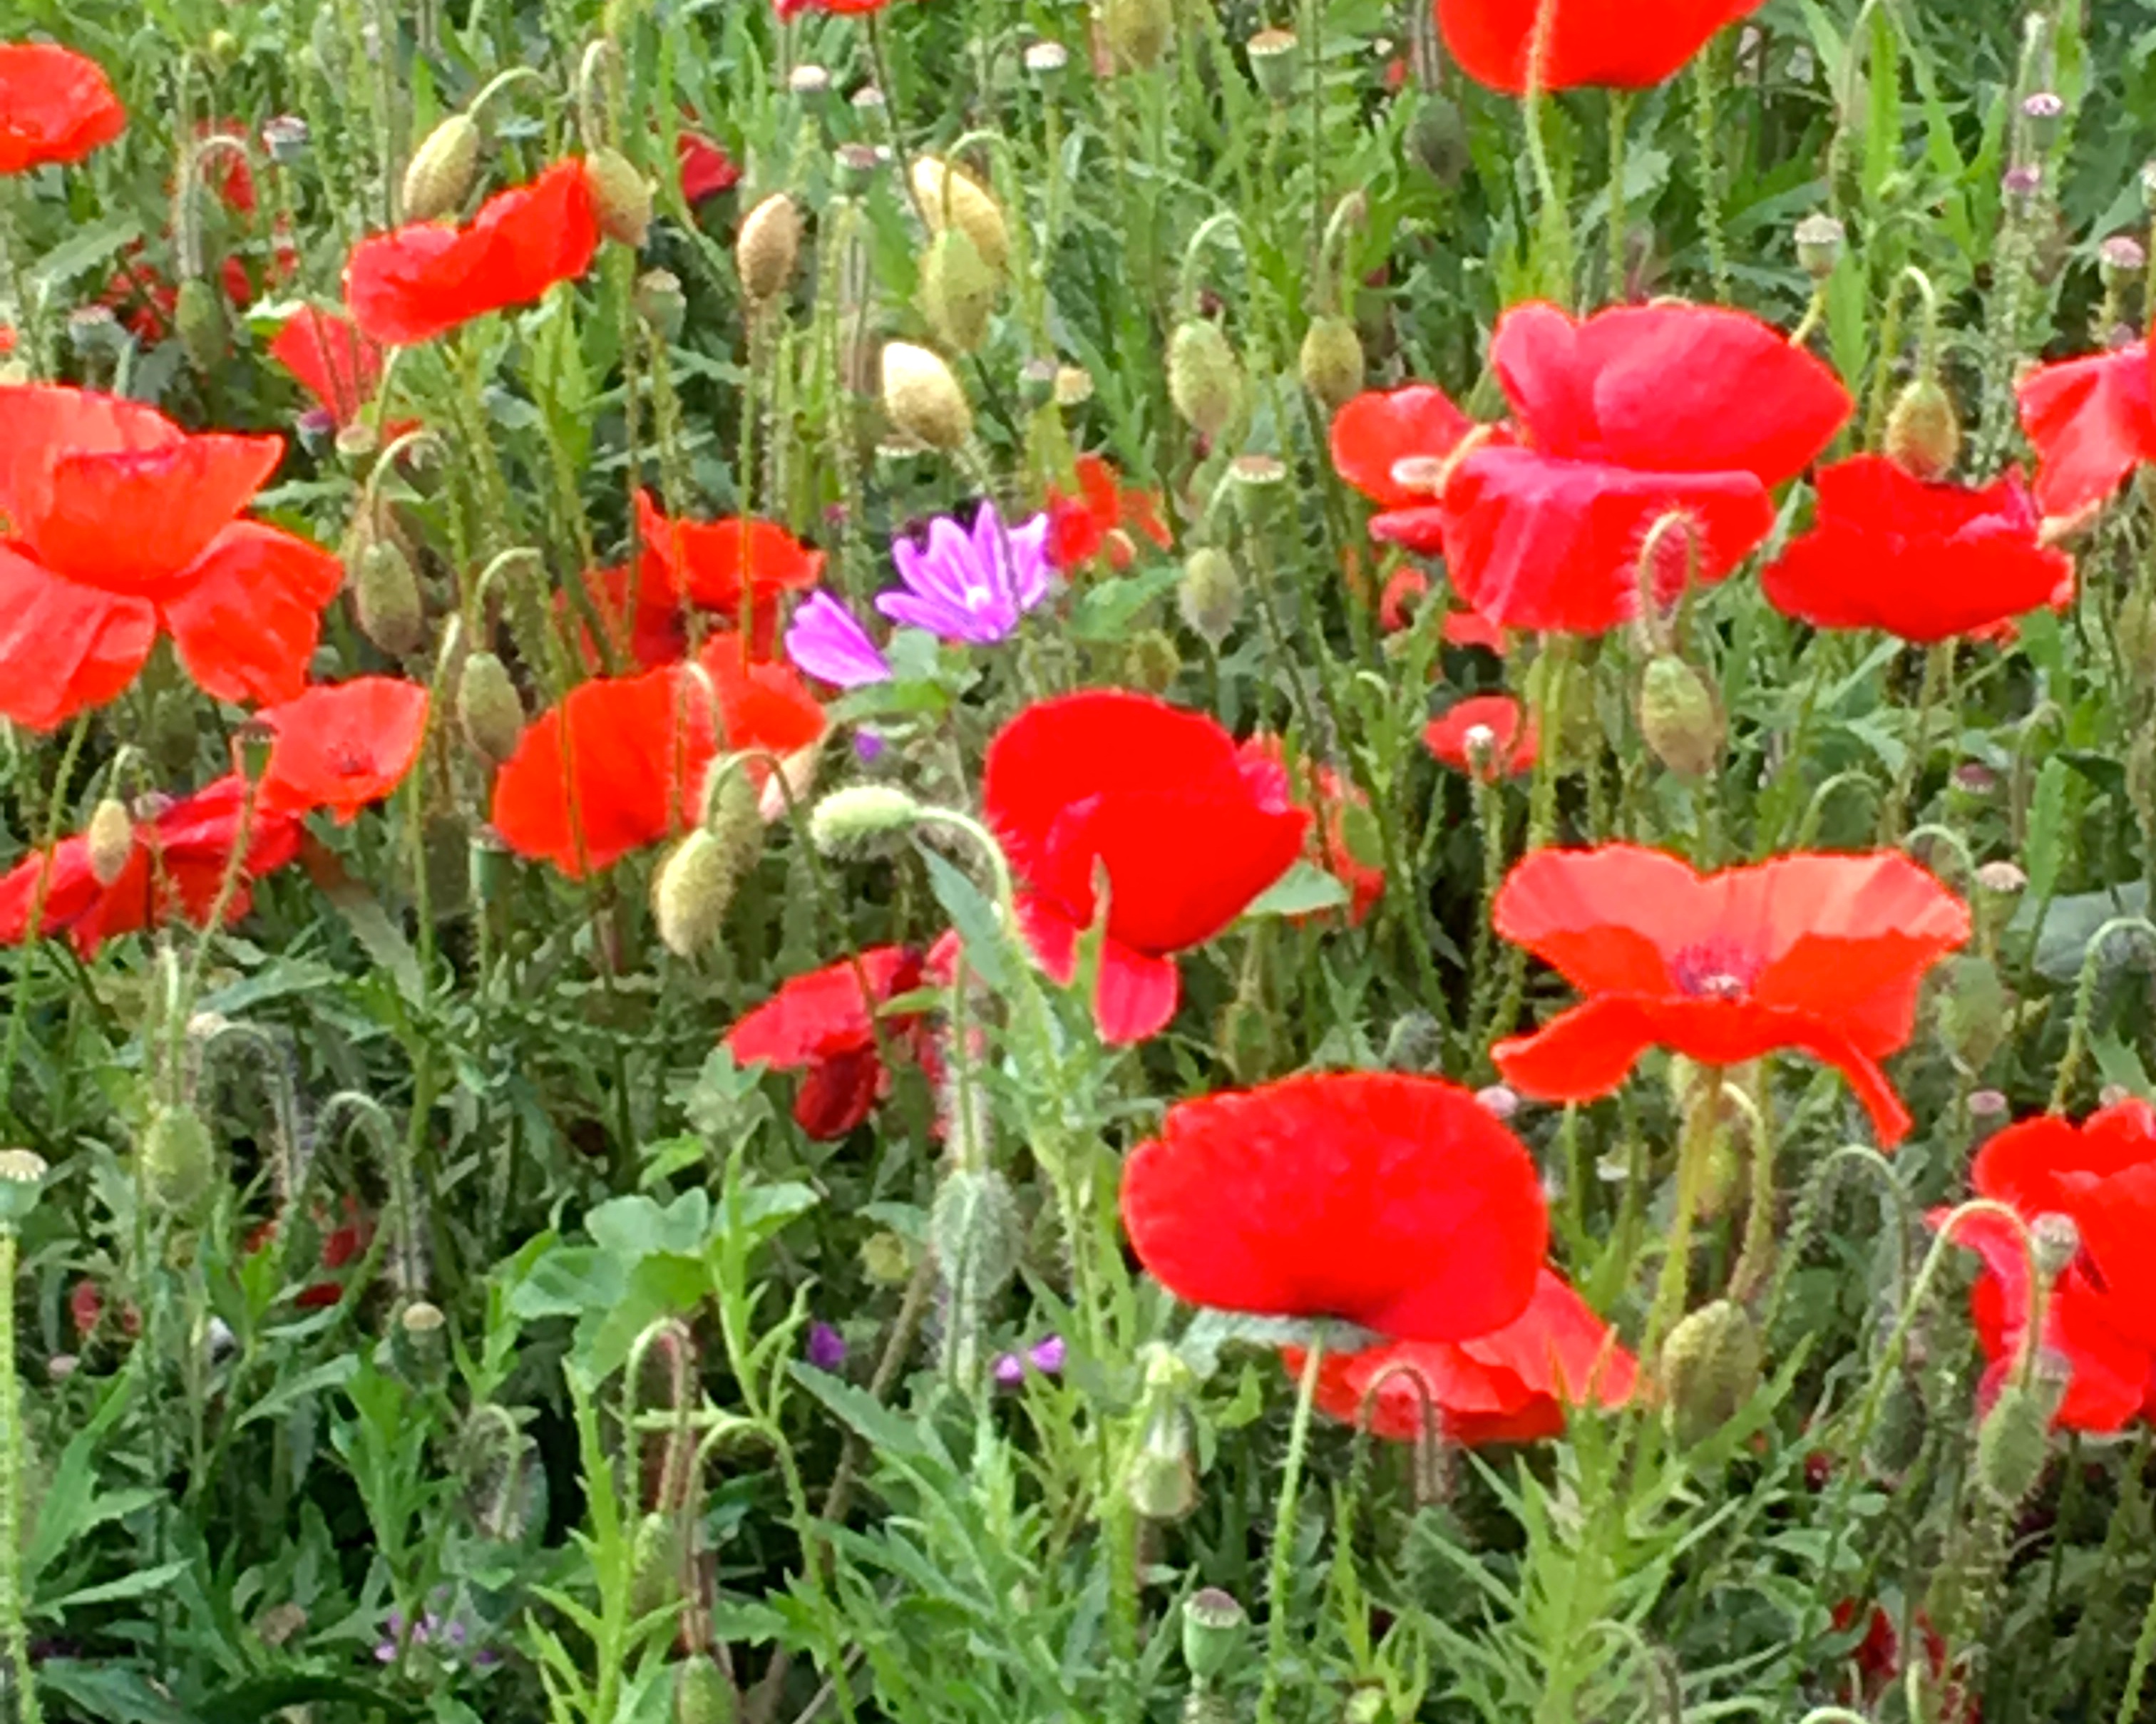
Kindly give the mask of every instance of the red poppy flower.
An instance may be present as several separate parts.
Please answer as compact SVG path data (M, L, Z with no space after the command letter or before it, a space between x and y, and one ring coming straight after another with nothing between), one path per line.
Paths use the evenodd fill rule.
M127 119L104 72L95 62L56 45L40 43L0 44L0 174L18 173L43 164L74 162L120 136Z
M1450 1443L1467 1445L1537 1441L1562 1434L1568 1408L1589 1402L1609 1408L1625 1405L1635 1391L1637 1363L1571 1285L1553 1270L1543 1267L1527 1309L1509 1324L1485 1334L1454 1342L1400 1342L1356 1352L1328 1354L1320 1360L1315 1399L1322 1410L1346 1424L1359 1423L1369 1402L1368 1426L1373 1434L1393 1440L1414 1440L1424 1434L1425 1398L1440 1421L1436 1434ZM1281 1358L1290 1374L1299 1377L1306 1360L1303 1349L1286 1347Z
M1912 642L1933 643L1992 627L2070 593L2073 570L2070 559L2039 544L2037 512L2018 474L2010 474L1984 490L1925 482L1883 456L1861 455L1819 470L1819 507L1815 522L1761 577L1766 596L1779 610L1825 629L1876 628Z
M1172 546L1173 536L1159 513L1161 500L1158 493L1122 485L1116 469L1097 454L1079 455L1075 464L1080 490L1074 495L1051 487L1047 505L1050 522L1047 548L1052 565L1065 572L1081 567L1106 549L1113 568L1127 568L1135 557L1134 536L1142 536L1163 550Z
M2080 1232L2081 1253L2058 1280L2046 1304L2044 1344L2069 1361L2071 1375L2056 1422L2071 1429L2115 1432L2136 1418L2156 1418L2156 1265L2146 1246L2156 1225L2156 1109L2135 1099L2102 1109L2079 1124L2051 1115L2023 1121L1987 1141L1974 1159L1971 1180L1978 1194L2010 1206L2029 1224L2046 1213L2070 1217ZM2025 1260L2018 1232L2001 1218L1978 1214L1955 1228L1954 1240L1979 1253L1986 1268L1972 1296L1975 1326L1991 1363L1985 1393L1993 1393L2013 1366L2025 1336L2030 1306Z
M858 963L850 959L784 982L772 999L741 1018L722 1039L737 1062L806 1072L792 1111L808 1136L824 1142L844 1137L865 1121L889 1083L876 1037L876 1016L882 1004L921 987L926 972L919 953L898 947L880 947L860 952ZM901 1044L917 1041L921 1020L915 1015L882 1019L886 1040Z
M1921 979L1933 962L1969 936L1968 908L1930 875L1899 854L1786 856L1702 878L1675 856L1622 844L1589 851L1540 850L1517 865L1501 890L1493 910L1496 931L1544 959L1590 998L1533 1034L1499 1043L1491 1052L1506 1080L1522 1092L1552 1101L1585 1101L1616 1088L1645 1049L1661 1044L1718 1067L1792 1048L1840 1069L1870 1114L1882 1145L1905 1137L1911 1119L1876 1062L1908 1041Z
M1172 954L1214 938L1286 872L1301 852L1311 817L1280 796L1276 772L1245 770L1232 737L1211 719L1135 693L1096 690L1050 699L1024 709L1002 729L986 752L983 805L1023 885L1019 908L1033 952L1050 975L1066 984L1075 972L1077 941L1096 916L1096 871L1106 872L1110 893L1094 1010L1103 1037L1115 1044L1143 1040L1168 1024L1179 1000L1180 976Z
M1442 637L1447 644L1465 648L1481 648L1503 657L1509 649L1503 629L1475 610L1458 610L1447 613L1442 625Z
M373 1225L349 1192L341 1198L341 1223L323 1231L330 1213L320 1203L314 1204L311 1219L321 1234L317 1265L320 1270L332 1272L347 1267L364 1253L372 1240ZM336 1305L343 1295L343 1284L334 1280L310 1282L295 1296L294 1305L301 1309L325 1309ZM272 1244L278 1235L279 1222L274 1219L261 1223L246 1237L245 1249L250 1255Z
M1537 738L1532 719L1527 717L1519 701L1507 695L1473 696L1459 701L1424 729L1424 740L1430 752L1441 762L1463 772L1473 772L1468 747L1469 735L1478 730L1487 731L1491 752L1490 767L1492 777L1520 776L1532 772L1537 757Z
M1441 390L1426 384L1412 384L1385 392L1367 392L1352 399L1334 416L1330 430L1330 449L1335 468L1345 480L1386 510L1399 510L1429 502L1433 493L1430 483L1403 484L1400 475L1402 462L1432 468L1449 458L1476 425ZM1430 470L1414 477L1435 478Z
M685 200L692 206L733 188L742 177L742 170L721 146L701 134L684 128L677 135L677 163L681 192Z
M250 136L247 127L238 121L198 121L194 131L198 140L232 139L243 146L238 151L221 147L201 158L200 179L228 209L241 216L253 216L258 208L258 196L251 166L245 147Z
M1546 49L1541 87L1546 91L1588 86L1640 90L1661 84L1683 68L1720 29L1756 12L1765 0L1660 0L1645 8L1619 0L1556 0ZM1538 0L1437 0L1438 19L1445 44L1467 75L1488 87L1517 96L1527 90L1529 53L1537 19Z
M2041 459L2035 494L2046 515L2068 517L2107 500L2137 465L2156 459L2156 411L2151 411L2150 349L2138 341L2112 351L2036 368L2020 380L2017 392L2022 428Z
M638 635L655 641L665 632L685 643L680 611L686 605L715 614L728 628L738 626L745 593L753 613L754 650L759 657L769 655L782 595L815 587L826 565L824 553L804 546L774 522L729 517L709 522L669 519L648 492L639 491L637 506L642 554L635 598Z
M348 259L345 274L346 301L361 331L386 346L422 343L485 313L536 301L556 283L579 277L588 266L600 239L591 191L582 162L572 159L555 163L534 182L490 198L467 227L439 222L412 224L359 241Z
M100 885L92 871L87 837L72 836L52 852L41 913L33 931L30 920L49 863L43 854L30 855L0 880L0 944L19 944L33 932L48 936L65 931L85 956L93 954L102 941L155 926L178 916L200 925L208 919L240 837L245 810L246 784L236 775L223 778L184 800L137 812L131 854L110 885ZM249 882L287 864L297 852L300 830L298 817L264 804L244 821L248 837L239 884L229 900L227 921L238 921L250 906Z
M1459 595L1490 622L1507 628L1599 634L1624 620L1635 609L1642 546L1656 521L1671 512L1688 516L1697 542L1670 534L1660 543L1656 586L1672 599L1691 572L1706 582L1722 579L1771 531L1774 509L1767 488L1794 476L1823 450L1852 408L1846 391L1823 364L1747 313L1674 304L1610 309L1579 322L1550 305L1516 305L1500 320L1490 354L1525 446L1480 448L1456 461L1442 495L1377 517L1372 534L1425 554L1441 550Z
M289 813L326 808L342 824L350 822L362 808L389 795L413 767L424 737L429 705L426 687L394 677L370 676L309 690L295 700L263 711L258 718L274 732L273 744L260 791L261 806Z
M1379 839L1366 794L1328 765L1288 762L1280 737L1262 734L1245 742L1238 753L1247 773L1269 772L1267 794L1275 800L1311 810L1316 817L1304 850L1305 859L1332 875L1349 893L1348 915L1351 924L1360 925L1383 894L1386 880Z
M777 16L783 21L808 12L819 12L832 15L864 15L883 9L890 0L773 0Z
M1160 1137L1133 1149L1125 1164L1120 1202L1126 1229L1138 1259L1155 1278L1188 1303L1265 1316L1342 1319L1400 1341L1453 1342L1489 1334L1525 1312L1536 1286L1548 1235L1547 1210L1532 1159L1520 1142L1466 1090L1435 1079L1358 1072L1297 1076L1248 1092L1207 1096L1170 1106Z
M110 700L135 680L159 634L170 634L189 674L206 692L228 701L286 700L300 692L319 631L320 614L343 580L338 560L317 546L239 515L280 460L281 438L187 434L148 406L64 387L0 387L0 510L13 536L0 540L0 716L33 729L49 730L79 711Z
M772 665L742 666L729 638L721 637L701 657L702 677L690 665L675 665L632 677L596 680L572 690L562 705L535 719L495 779L490 819L505 844L523 856L551 862L572 878L607 868L630 852L685 830L706 768L720 750L792 755L816 743L826 726L823 712L792 670ZM718 700L723 737L716 732L706 676ZM760 786L769 775L767 766L752 762L748 770Z
M328 413L339 428L352 424L372 400L383 369L383 351L344 315L310 306L285 320L269 345L269 353L305 388Z

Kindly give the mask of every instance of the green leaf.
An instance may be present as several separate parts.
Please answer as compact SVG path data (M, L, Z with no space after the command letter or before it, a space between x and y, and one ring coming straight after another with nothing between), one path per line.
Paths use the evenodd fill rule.
M148 1568L133 1571L111 1580L81 1588L55 1600L40 1602L37 1614L57 1618L69 1609L90 1604L140 1597L159 1592L188 1569L187 1562L177 1561Z
M625 1263L654 1252L694 1257L702 1251L709 1232L711 1217L709 1196L700 1188L686 1192L663 1208L652 1198L642 1194L618 1198L596 1207L584 1217L584 1229L599 1249Z
M1180 572L1173 566L1153 569L1142 574L1106 580L1087 587L1074 606L1067 631L1073 639L1091 642L1118 642L1123 639L1142 610L1175 588Z
M967 964L991 988L1002 990L1010 980L1009 952L995 905L962 870L933 849L922 845L917 848L927 870L932 890L964 944Z
M331 1359L277 1387L251 1407L239 1421L241 1425L280 1415L302 1400L328 1390L348 1387L356 1373L360 1362L357 1354L347 1354Z
M1253 902L1245 912L1246 916L1300 916L1339 907L1349 902L1349 892L1335 876L1306 859L1296 863L1273 886Z
M2015 935L2026 939L2038 908L2043 909L2043 922L2036 935L2034 966L2039 974L2053 982L2071 983L2078 977L2092 941L2105 925L2119 917L2146 915L2148 901L2146 882L2131 881L2108 890L2060 897L2043 906L2032 892L2024 895L2024 907L2012 924ZM2114 947L2115 962L2124 962L2133 948L2123 942Z
M2040 772L2030 805L2024 864L2028 878L2027 897L2039 905L2051 897L2057 887L2065 858L2067 778L2071 769L2064 760L2055 757L2046 761Z
M28 273L27 285L33 297L48 298L74 279L106 265L126 246L141 237L143 228L139 218L119 215L84 229L45 251Z
M919 1457L930 1453L913 1421L886 1407L856 1386L797 1360L791 1367L793 1376L836 1416L880 1453L890 1456Z

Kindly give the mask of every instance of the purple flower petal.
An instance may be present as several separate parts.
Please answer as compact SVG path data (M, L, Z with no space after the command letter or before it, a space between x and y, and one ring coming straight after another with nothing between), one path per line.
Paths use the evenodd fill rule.
M1062 1370L1066 1361L1067 1349L1065 1342L1060 1335L1051 1334L1029 1349L1027 1357L1035 1369L1046 1375L1055 1375Z
M821 1372L836 1372L844 1363L847 1352L844 1338L834 1326L820 1321L812 1324L807 1338L806 1354L808 1362Z
M788 655L801 670L822 681L849 690L891 680L893 673L888 661L849 609L830 594L820 590L810 594L798 608L783 639Z
M923 541L900 538L892 546L893 562L906 590L879 596L877 609L896 622L927 629L947 640L988 645L1009 638L1025 611L1045 598L1050 577L1046 547L1050 524L1046 515L1038 515L1014 530L1006 530L992 502L983 502L969 532L948 516L931 521Z

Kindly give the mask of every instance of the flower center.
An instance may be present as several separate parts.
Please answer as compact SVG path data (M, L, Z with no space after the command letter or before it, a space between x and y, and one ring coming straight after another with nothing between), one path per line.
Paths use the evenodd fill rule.
M1679 990L1687 997L1735 1002L1748 998L1760 967L1753 955L1731 942L1716 938L1681 949L1671 962L1671 974Z
M374 770L372 761L361 750L350 743L340 743L328 751L327 761L331 771L340 777L349 779L370 777Z

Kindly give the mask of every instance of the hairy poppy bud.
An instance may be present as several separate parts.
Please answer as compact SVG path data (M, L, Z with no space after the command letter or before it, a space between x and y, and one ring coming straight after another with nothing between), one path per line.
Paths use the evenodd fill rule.
M1383 1060L1388 1070L1410 1074L1436 1074L1442 1070L1444 1054L1443 1030L1435 1016L1425 1011L1414 1009L1396 1020L1388 1035Z
M409 560L393 540L377 537L367 544L358 557L354 587L354 603L359 626L369 641L386 654L401 657L415 650L424 639L424 608L416 577Z
M957 1168L946 1175L937 1192L931 1213L930 1241L947 1287L977 1311L1005 1285L1017 1270L1022 1240L1017 1204L1008 1181L997 1171Z
M525 710L506 666L496 654L482 649L468 655L459 680L456 707L459 726L470 747L485 760L496 766L505 763L516 751L525 727Z
M651 269L639 275L634 285L633 303L639 318L663 341L671 342L679 338L686 318L686 301L679 277L666 269Z
M1118 66L1130 71L1147 71L1160 62L1173 31L1173 18L1171 0L1103 0L1101 19L1102 34Z
M1436 181L1448 187L1458 185L1471 164L1465 116L1457 103L1442 94L1431 90L1424 95L1407 134L1406 146L1410 156Z
M1825 212L1815 212L1797 223L1794 234L1799 262L1804 273L1815 282L1823 281L1834 273L1842 255L1846 230L1841 221Z
M820 800L810 813L808 830L812 843L824 854L841 854L870 838L911 827L919 818L921 806L911 793L894 785L857 784L835 790Z
M134 824L126 808L117 798L108 796L100 800L92 813L85 834L88 860L91 875L100 888L109 888L118 880L133 854L135 841Z
M1306 332L1300 351L1299 369L1301 383L1328 415L1335 413L1360 391L1364 379L1365 357L1362 341L1352 321L1336 314L1315 318Z
M1217 651L1224 643L1240 619L1243 604L1242 586L1238 571L1226 552L1216 546L1204 546L1192 552L1185 562L1178 592L1178 609L1184 623Z
M962 447L972 433L972 410L958 382L947 364L932 351L908 343L892 341L883 346L881 362L881 398L886 413L896 428L929 447L947 452Z
M1190 317L1178 326L1172 336L1168 357L1168 381L1173 403L1187 423L1209 442L1216 441L1235 418L1240 403L1242 382L1239 362L1223 331L1209 320Z
M655 1510L644 1515L636 1530L632 1551L630 1607L633 1616L642 1617L659 1609L677 1596L680 1586L684 1552L678 1516Z
M1182 659L1172 639L1163 630L1153 629L1137 631L1124 644L1122 664L1125 685L1148 693L1164 695L1172 689L1182 669Z
M482 142L480 126L469 114L457 112L440 121L422 142L408 165L403 181L402 197L404 218L414 222L433 221L451 214L465 202L475 177Z
M584 166L598 225L604 235L634 249L641 249L647 237L653 213L653 195L649 184L625 156L612 147L602 147L588 153Z
M735 1724L737 1715L734 1691L711 1658L698 1656L675 1666L672 1724Z
M752 304L761 305L784 291L795 268L803 233L799 210L788 194L778 191L763 198L744 217L736 236L735 259L744 293Z
M739 885L761 853L763 828L756 788L745 772L736 767L714 777L705 824L682 840L655 875L653 890L654 917L662 942L679 957L690 958L707 947L719 931Z
M183 351L197 370L207 372L220 363L229 353L229 326L219 292L202 277L190 277L180 283L173 320Z
M1955 958L1947 968L1945 982L1938 998L1938 1025L1942 1042L1959 1067L1971 1073L1980 1072L2005 1040L2010 1002L1995 966L1988 957L1972 954Z
M963 231L973 244L983 264L998 279L1008 270L1010 241L1004 218L994 198L964 169L933 156L921 156L911 164L910 177L912 191L932 234L954 227Z
M171 1215L192 1210L208 1192L215 1172L214 1152L208 1126L192 1107L184 1105L160 1108L152 1116L140 1143L141 1168L146 1195L155 1208Z
M0 1227L13 1227L26 1218L34 1207L49 1167L46 1160L28 1148L11 1148L0 1152Z
M1667 768L1686 778L1702 778L1712 771L1720 758L1725 729L1717 702L1705 681L1683 659L1665 653L1650 661L1644 676L1637 714L1641 731L1651 752Z
M987 339L997 290L997 277L984 263L975 244L963 228L953 226L934 236L921 263L920 299L921 311L940 342L955 351L976 352Z
M1248 1617L1244 1607L1230 1594L1217 1588L1204 1588L1192 1594L1183 1605L1181 1629L1182 1646L1185 1664L1194 1680L1210 1685L1227 1672L1245 1650L1248 1636Z
M2040 1482L2049 1456L2052 1399L2038 1383L2009 1382L1979 1427L1974 1470L1981 1490L2001 1507L2012 1508L2026 1498Z
M1278 28L1264 28L1250 38L1245 49L1253 76L1262 93L1274 104L1284 106L1294 102L1297 94L1297 38L1292 32Z
M1752 1322L1742 1306L1722 1298L1686 1316L1672 1329L1662 1348L1661 1363L1661 1383L1672 1431L1681 1444L1698 1443L1728 1422L1749 1399L1758 1387L1760 1368L1759 1342Z
M1887 457L1921 480L1941 480L1956 464L1963 437L1958 414L1950 397L1935 376L1922 375L1912 381L1902 392L1890 413L1885 434L1884 451Z

